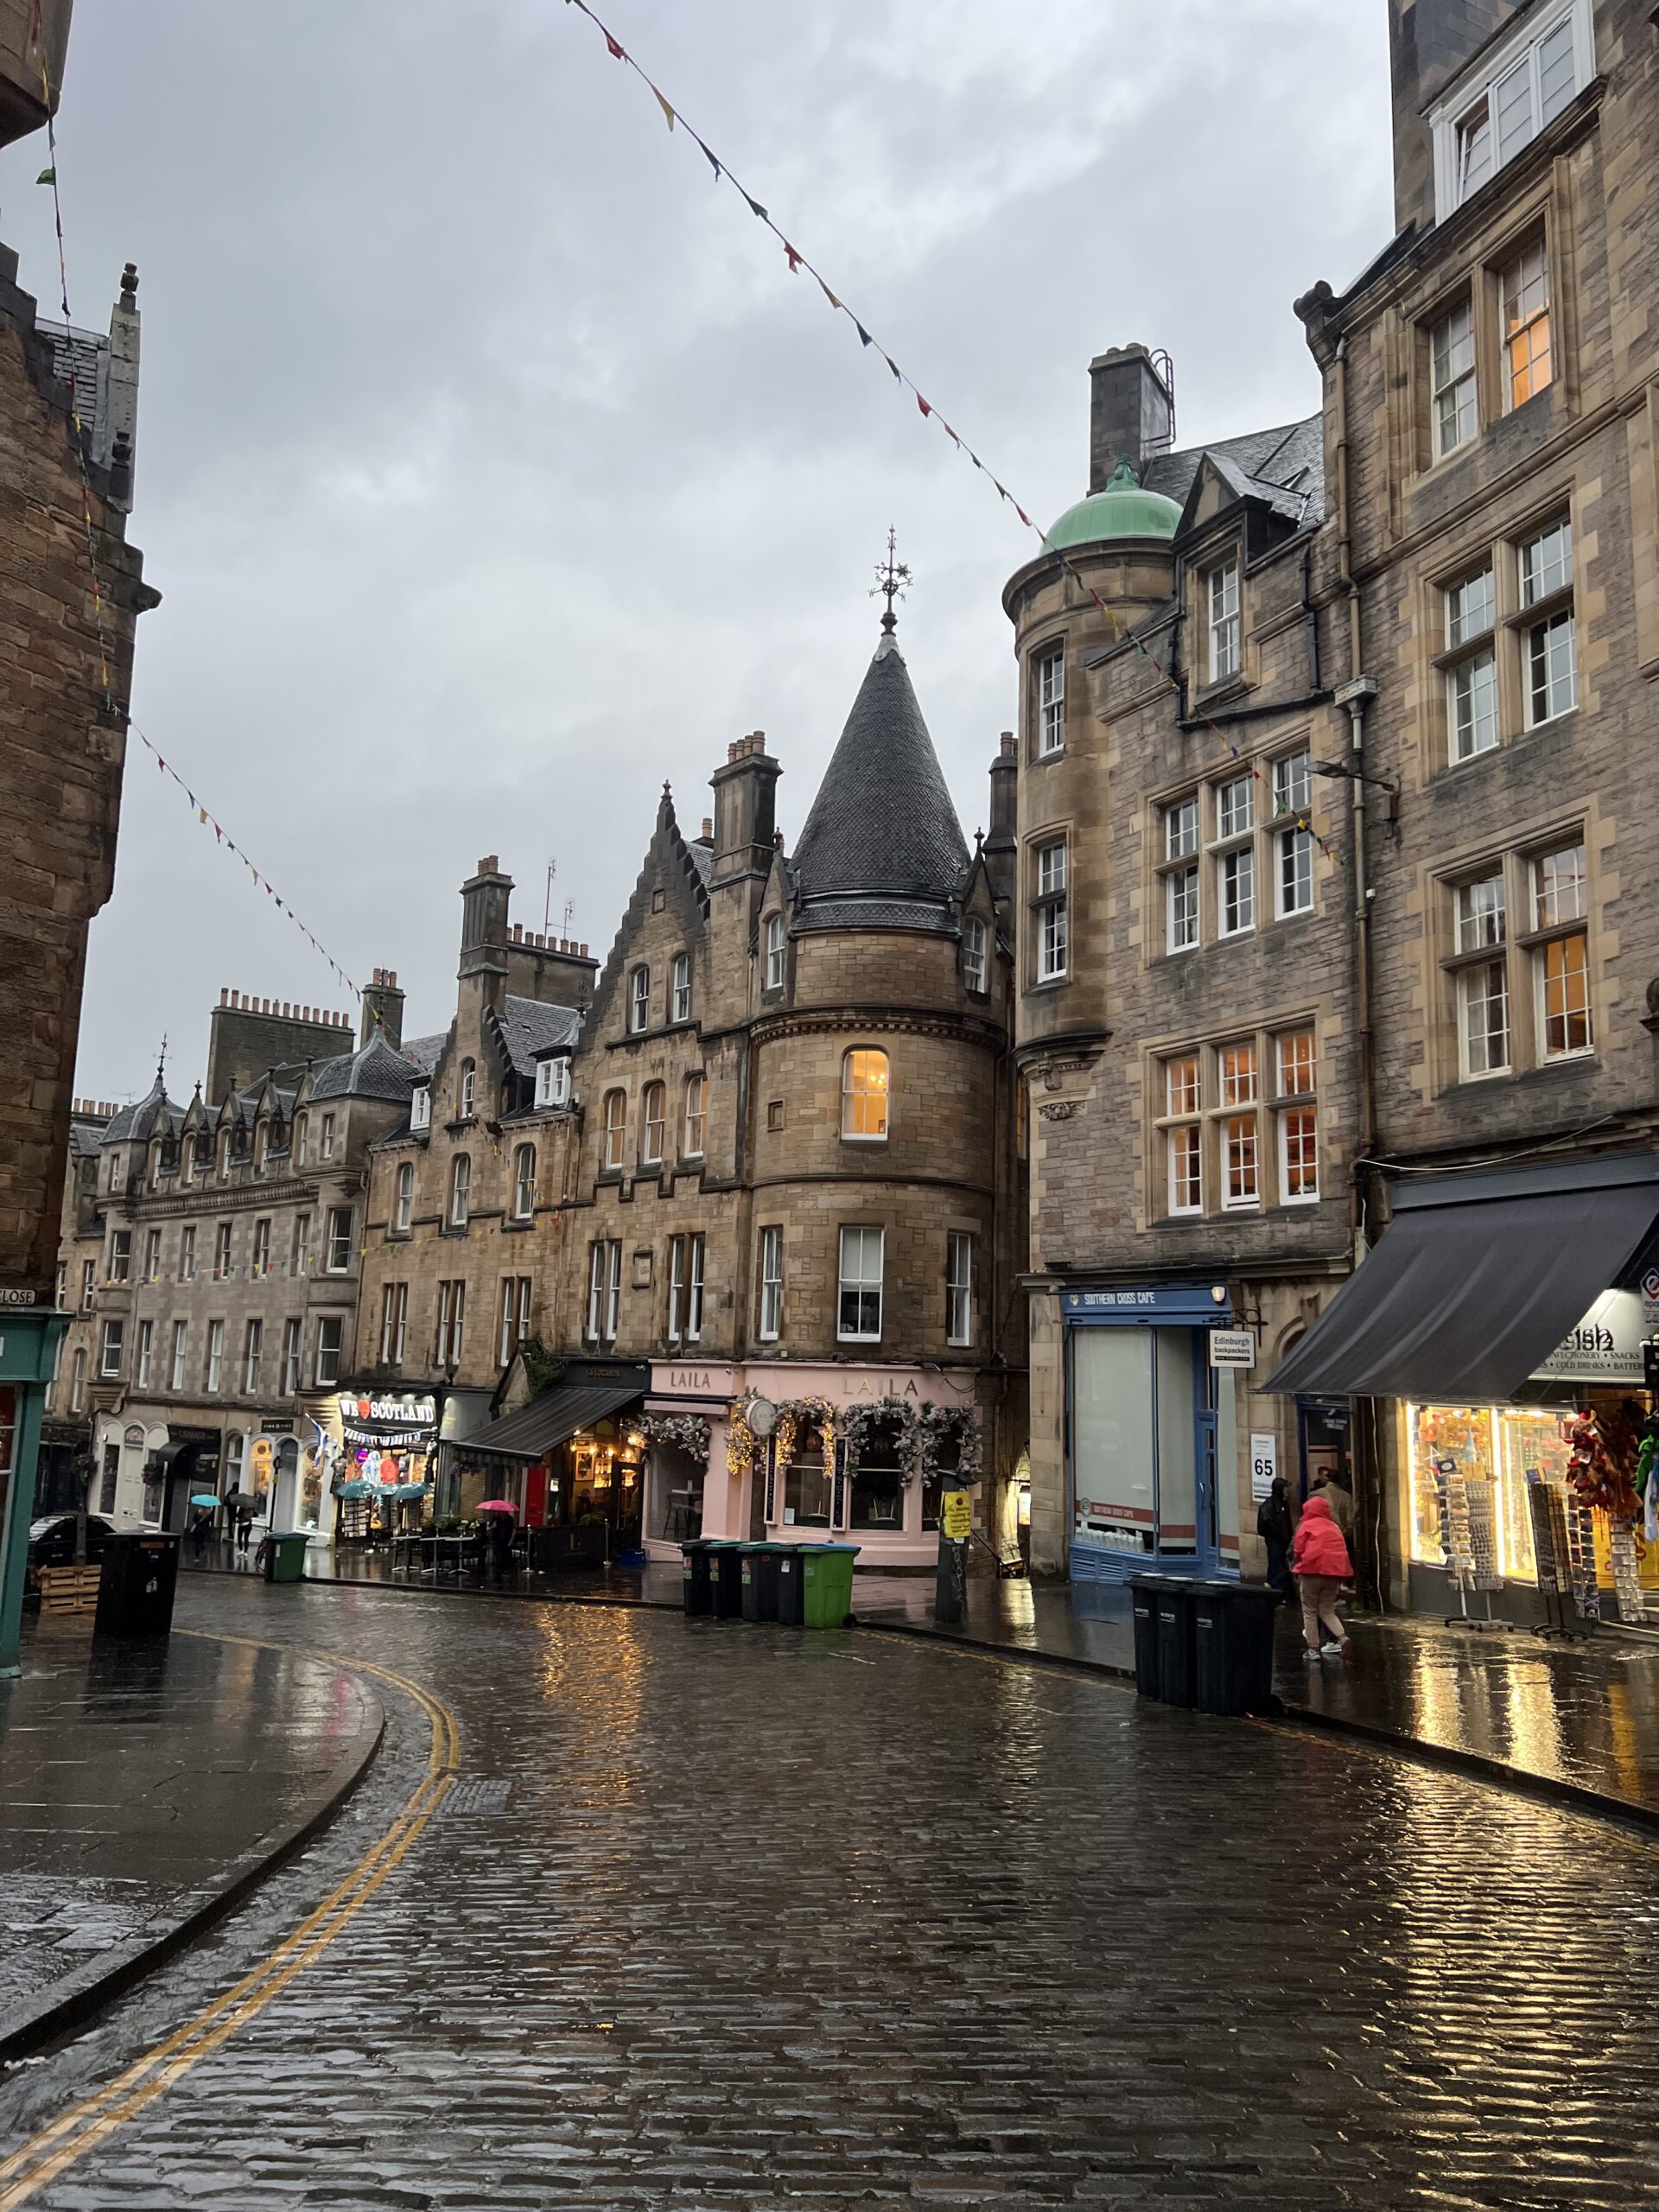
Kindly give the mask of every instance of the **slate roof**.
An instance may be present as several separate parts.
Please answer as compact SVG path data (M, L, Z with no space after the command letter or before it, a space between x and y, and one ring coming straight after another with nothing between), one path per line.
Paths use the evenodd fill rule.
M313 1102L343 1096L361 1096L404 1104L418 1082L423 1071L402 1052L392 1047L378 1030L359 1051L325 1061L318 1067L311 1096Z
M1322 521L1325 511L1323 417L1317 413L1298 423L1248 434L1201 448L1154 456L1147 462L1142 480L1144 488L1158 491L1184 505L1206 454L1239 496L1261 497L1295 526Z
M582 1026L582 1010L509 995L505 999L503 1011L496 1020L497 1031L512 1071L518 1076L534 1077L538 1058L561 1047L574 1045Z
M714 864L713 845L693 840L686 842L686 849L706 891L711 880Z
M143 1099L126 1107L115 1115L102 1135L101 1143L131 1141L146 1139L155 1133L158 1122L164 1117L170 1132L182 1121L182 1110L170 1104L159 1077Z
M799 903L794 925L798 929L892 926L932 930L954 928L950 901L961 887L969 863L965 841L897 640L890 632L879 643L798 842L791 867Z
M429 1076L434 1071L447 1041L447 1034L441 1033L435 1035L404 1040L400 1049L404 1056L414 1063L418 1073Z

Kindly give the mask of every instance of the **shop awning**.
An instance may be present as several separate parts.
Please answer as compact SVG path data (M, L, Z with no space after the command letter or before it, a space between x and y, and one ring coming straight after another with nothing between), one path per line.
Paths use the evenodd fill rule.
M1659 1156L1627 1154L1523 1170L1433 1179L1393 1192L1394 1219L1355 1274L1264 1387L1270 1391L1404 1397L1459 1404L1511 1398L1566 1338L1604 1291L1616 1285L1647 1240L1659 1213Z
M474 1434L458 1440L454 1448L461 1457L493 1456L524 1462L538 1462L548 1450L563 1443L588 1426L641 1396L637 1381L622 1383L569 1385L547 1391L526 1406L499 1419Z

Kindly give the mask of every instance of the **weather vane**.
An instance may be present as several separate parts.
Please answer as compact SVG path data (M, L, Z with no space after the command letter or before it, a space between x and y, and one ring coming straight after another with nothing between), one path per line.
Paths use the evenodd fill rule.
M893 608L894 600L906 596L906 588L913 581L909 567L896 561L896 530L891 527L888 533L887 561L876 565L877 586L870 596L884 595L887 603L881 626L890 635L896 628L896 618Z
M164 1075L168 1041L165 1032L162 1037L156 1080L156 1088L160 1090L164 1085Z

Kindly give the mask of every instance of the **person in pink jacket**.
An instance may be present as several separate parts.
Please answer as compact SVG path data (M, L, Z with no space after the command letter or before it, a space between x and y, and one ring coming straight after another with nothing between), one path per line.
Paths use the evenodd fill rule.
M1293 1544L1292 1568L1297 1580L1302 1608L1306 1661L1316 1662L1322 1656L1341 1656L1347 1649L1348 1636L1336 1604L1338 1591L1354 1573L1347 1545L1328 1502L1317 1493L1306 1500ZM1321 1642L1321 1624L1328 1638Z

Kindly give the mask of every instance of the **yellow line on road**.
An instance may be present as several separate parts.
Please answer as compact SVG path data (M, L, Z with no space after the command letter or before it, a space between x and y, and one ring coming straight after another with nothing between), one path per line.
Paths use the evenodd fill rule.
M67 2111L0 2163L0 2212L11 2212L143 2109L255 2017L329 1947L404 1859L453 1785L458 1763L459 1730L450 1709L420 1685L391 1668L342 1654L239 1637L213 1637L209 1640L315 1658L373 1676L409 1695L428 1718L431 1739L426 1773L393 1821L344 1880L246 1976L101 2088Z

